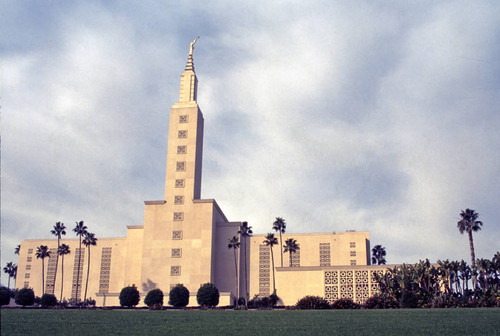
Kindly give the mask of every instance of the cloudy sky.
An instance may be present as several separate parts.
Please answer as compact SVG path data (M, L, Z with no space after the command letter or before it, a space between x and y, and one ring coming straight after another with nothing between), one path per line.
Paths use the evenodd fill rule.
M215 198L230 221L247 220L256 233L268 233L276 216L285 217L288 232L370 231L372 243L386 246L388 263L416 262L420 259L470 259L467 237L459 234L456 225L461 209L475 208L484 224L483 230L475 235L476 256L491 258L500 248L500 3L496 1L420 1L409 4L405 1L247 1L245 5L230 1L62 1L3 1L1 8L1 188L1 262L18 261L12 250L25 238L51 238L49 231L58 220L69 226L68 238L75 221L83 220L96 237L125 237L127 225L142 225L145 200L163 199L169 109L178 99L180 76L185 66L190 42L199 35L194 56L199 85L198 101L205 118L205 135L202 198Z

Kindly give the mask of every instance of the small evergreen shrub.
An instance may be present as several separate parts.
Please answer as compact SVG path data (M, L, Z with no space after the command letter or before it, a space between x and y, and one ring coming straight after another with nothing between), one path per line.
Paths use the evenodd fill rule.
M187 306L189 302L190 294L188 289L181 284L178 284L172 288L169 293L169 301L168 303L173 306L178 308Z
M56 306L58 302L56 297L52 294L44 294L41 298L41 303L42 307L52 307Z
M400 308L400 306L397 300L393 297L388 295L376 294L371 297L367 299L364 305L364 308L369 309L391 309Z
M162 291L162 290L157 288L149 291L144 300L144 302L147 306L151 308L154 307L159 307L163 306L164 299L164 295Z
M10 298L11 298L10 294L11 294L9 289L5 287L1 286L3 287L0 287L0 306L7 305L10 303Z
M213 307L218 305L220 295L218 290L213 283L204 283L199 289L197 293L197 301L200 306L209 307Z
M123 288L120 293L119 298L120 304L121 306L130 307L135 306L139 303L140 299L140 296L138 291L134 284L133 286L128 286Z
M19 290L15 297L15 303L19 305L26 306L30 306L34 304L35 302L35 297L33 289L29 288L24 288Z
M271 296L260 297L257 293L252 299L248 301L248 308L259 309L268 309L272 307L273 305L272 301L270 297Z
M357 303L353 302L351 299L347 298L341 298L332 303L331 308L334 309L359 309L362 307Z
M329 309L330 307L328 302L323 298L319 296L305 296L297 302L296 307L298 309Z

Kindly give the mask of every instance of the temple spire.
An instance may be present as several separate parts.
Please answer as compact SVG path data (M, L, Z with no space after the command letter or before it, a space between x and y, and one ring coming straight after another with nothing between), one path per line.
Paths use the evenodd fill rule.
M194 67L193 58L194 45L199 38L199 35L194 41L190 43L190 48L187 62L184 73L181 75L181 79L180 94L179 103L183 103L196 102L197 94L197 85L198 81L196 76Z

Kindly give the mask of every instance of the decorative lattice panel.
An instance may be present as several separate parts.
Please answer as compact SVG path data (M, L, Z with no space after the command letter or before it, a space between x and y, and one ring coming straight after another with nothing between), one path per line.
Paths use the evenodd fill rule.
M73 276L72 287L72 292L71 297L76 299L80 299L81 295L82 284L83 274L83 267L85 260L85 252L84 248L76 248L74 255L75 255L74 262ZM78 291L77 288L77 279L78 281Z
M339 272L337 271L325 271L324 275L325 293L325 298L329 303L333 303L334 301L338 300L339 296Z
M49 249L50 255L48 262L46 278L46 284L45 293L48 294L54 294L54 291L56 272L57 248L51 248Z
M102 248L101 257L101 264L99 280L99 292L102 293L107 293L109 292L109 288L110 270L111 266L112 248L110 247L104 247Z
M319 250L320 266L330 266L331 264L331 254L330 243L320 243L319 246Z
M270 275L271 271L270 258L270 248L265 245L259 245L259 296L268 296L270 293Z
M300 267L300 249L298 249L298 250L292 253L290 252L291 263L291 267ZM300 245L296 245L299 246L300 248Z

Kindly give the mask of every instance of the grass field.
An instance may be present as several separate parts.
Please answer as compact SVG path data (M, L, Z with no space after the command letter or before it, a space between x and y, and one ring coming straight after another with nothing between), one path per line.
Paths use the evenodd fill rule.
M119 310L110 311L90 310L63 310L1 309L1 335L41 335L45 336L56 335L237 335L413 335L500 335L500 308L488 309L426 309L368 310L276 311L171 311Z

